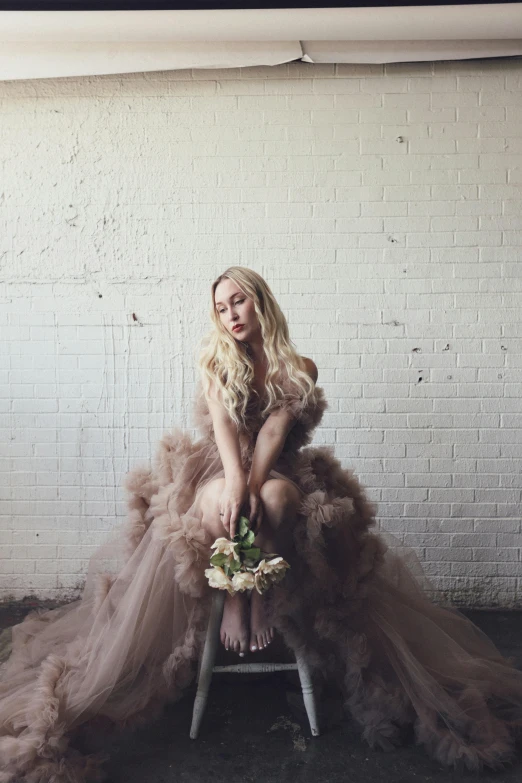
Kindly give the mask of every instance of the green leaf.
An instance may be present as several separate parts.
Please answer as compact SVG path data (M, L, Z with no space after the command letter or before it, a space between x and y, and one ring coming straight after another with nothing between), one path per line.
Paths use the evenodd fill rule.
M230 572L230 573L234 573L240 570L241 568L241 563L234 559L230 563L228 567Z
M255 535L254 531L250 530L249 530L247 535L245 538L245 544L247 544L250 546L254 543Z
M215 566L223 566L224 563L228 561L228 556L222 553L215 553L210 559L210 563Z
M255 548L248 548L250 549L243 550L243 555L246 559L253 560L257 560L259 559L261 550L257 547L253 547Z
M242 538L246 535L249 529L249 521L246 517L242 516L240 516L239 521L239 536Z

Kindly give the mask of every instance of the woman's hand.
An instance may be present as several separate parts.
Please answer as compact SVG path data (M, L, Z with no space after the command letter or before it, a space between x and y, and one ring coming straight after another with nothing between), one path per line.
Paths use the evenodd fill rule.
M226 531L232 540L236 532L237 525L241 510L248 500L248 486L245 476L239 476L226 482L224 489L220 497L219 506L220 518Z
M248 516L251 529L257 534L261 526L263 519L263 504L260 495L260 488L250 483L248 485L248 496L250 512Z

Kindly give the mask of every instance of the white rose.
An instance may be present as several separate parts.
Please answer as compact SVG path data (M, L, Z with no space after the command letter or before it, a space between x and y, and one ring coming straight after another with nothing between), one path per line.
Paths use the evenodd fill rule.
M237 551L238 544L224 537L220 537L212 544L211 549L216 549L216 553L230 555L239 562L240 558Z
M261 560L254 573L256 588L260 594L266 591L271 584L282 580L286 571L290 566L282 557L276 557L269 561Z
M205 570L205 576L207 577L210 587L221 589L226 589L230 595L233 595L235 591L232 584L232 580L225 573L221 567L213 566L213 567Z
M283 578L286 570L291 566L280 556L268 561L262 560L259 566L262 573L270 577L274 581L279 581Z
M236 591L242 591L249 590L253 589L255 585L255 581L254 574L250 572L238 572L233 575L232 581L232 585Z
M265 560L261 560L254 572L255 587L260 595L267 590L270 585L270 582L263 570L263 567L265 563Z

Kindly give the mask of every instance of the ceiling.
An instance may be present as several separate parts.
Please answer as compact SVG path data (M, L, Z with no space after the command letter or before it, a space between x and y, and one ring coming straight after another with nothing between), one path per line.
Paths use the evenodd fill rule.
M522 56L522 2L437 4L432 2L375 4L365 3L321 6L308 4L254 7L215 7L209 3L194 3L188 8L169 9L167 3L153 3L155 9L142 9L139 3L110 1L100 2L17 2L15 11L0 0L0 80L27 79L179 69L216 69L275 65L295 61L310 63L391 63Z

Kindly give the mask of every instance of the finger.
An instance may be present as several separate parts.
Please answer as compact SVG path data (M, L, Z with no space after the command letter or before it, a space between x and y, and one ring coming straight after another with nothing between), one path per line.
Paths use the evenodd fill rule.
M257 504L253 503L251 507L251 511L250 520L251 529L255 531L258 523L258 509Z
M222 524L225 529L227 528L228 518L227 514L226 507L220 509L220 517L219 517Z
M233 521L234 531L238 532L237 531L239 525L240 509L236 507L233 512L232 517Z

